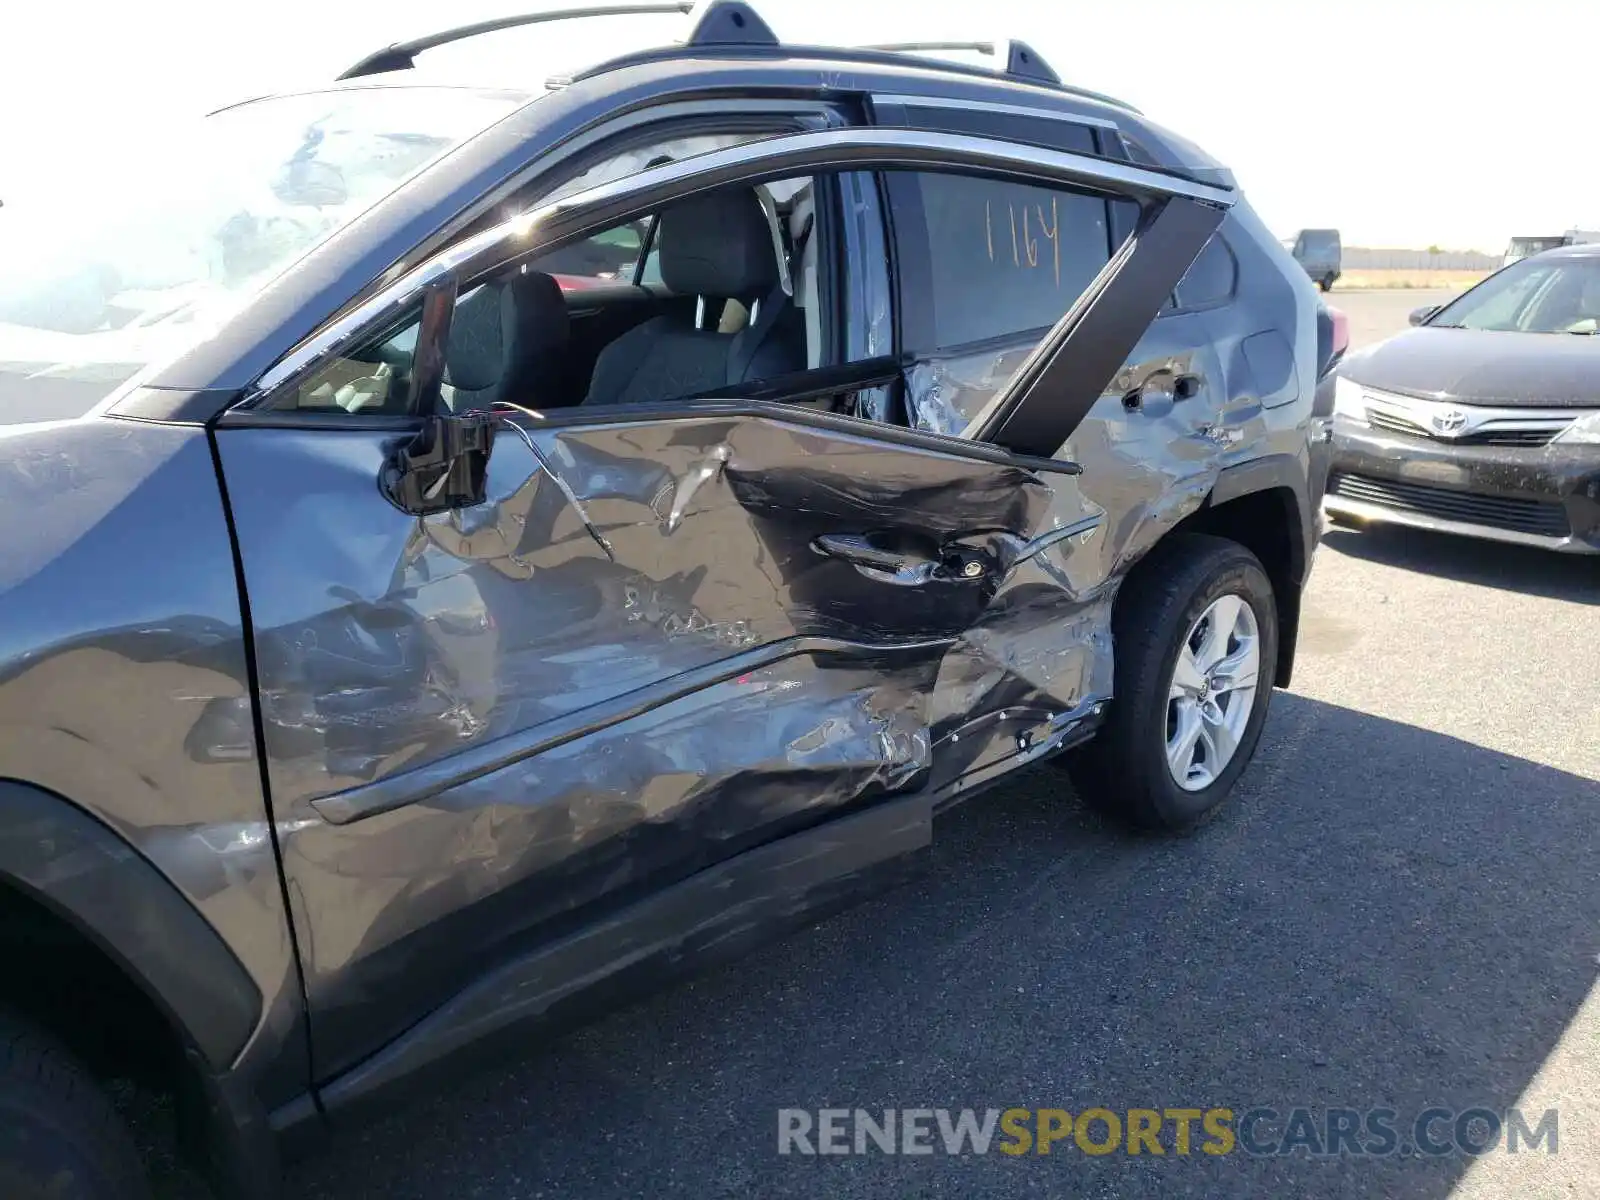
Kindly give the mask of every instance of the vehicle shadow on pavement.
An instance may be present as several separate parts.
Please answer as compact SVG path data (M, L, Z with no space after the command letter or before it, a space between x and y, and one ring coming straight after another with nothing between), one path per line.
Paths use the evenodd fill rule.
M1324 536L1325 544L1343 554L1376 563L1411 570L1461 582L1585 604L1600 604L1600 556L1573 555L1399 526L1377 525L1359 531L1330 527Z
M891 1156L795 1157L776 1153L779 1107L1128 1108L1305 1108L1394 1109L1401 1143L1425 1108L1514 1107L1596 984L1600 905L1594 857L1595 783L1448 737L1290 694L1278 694L1259 756L1218 818L1189 839L1129 836L1086 811L1046 766L941 819L930 867L913 884L538 1049L528 1061L471 1079L293 1166L287 1194L305 1198L776 1197L1096 1195L1309 1198L1376 1195L1443 1200L1472 1163L1468 1156L1210 1156L1196 1152L1161 1156L1087 1155L1066 1138L1047 1155Z

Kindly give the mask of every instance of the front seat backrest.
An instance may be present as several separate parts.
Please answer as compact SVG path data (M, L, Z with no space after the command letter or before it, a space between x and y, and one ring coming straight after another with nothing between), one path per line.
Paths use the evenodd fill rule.
M679 398L738 383L804 370L805 352L782 287L771 227L756 191L748 188L712 192L675 204L662 212L657 232L662 281L673 294L720 301L738 300L757 314L747 328L731 333L697 327L688 316L659 316L628 331L605 348L596 362L586 403L634 404Z
M485 408L502 399L536 409L547 402L546 382L557 377L569 334L569 314L561 287L550 274L520 271L501 280L486 282L455 307L446 348L445 381L454 392L449 405L456 411Z

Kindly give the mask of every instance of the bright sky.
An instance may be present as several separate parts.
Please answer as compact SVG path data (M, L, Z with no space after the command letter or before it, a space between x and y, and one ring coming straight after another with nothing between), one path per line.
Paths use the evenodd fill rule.
M1502 250L1510 236L1600 227L1600 155L1593 152L1600 59L1592 0L1207 0L1055 0L755 0L784 40L833 43L1019 37L1033 44L1068 81L1120 96L1231 165L1264 220L1282 237L1308 226L1338 226L1347 244ZM251 5L203 0L10 0L0 64L0 202L20 196L65 161L81 169L108 145L133 146L155 124L260 93L316 85L378 46L442 27L538 7L575 6L575 0L280 0ZM524 85L641 44L674 40L682 18L632 17L565 23L500 35L433 52L422 63ZM103 197L108 205L137 179L108 178Z

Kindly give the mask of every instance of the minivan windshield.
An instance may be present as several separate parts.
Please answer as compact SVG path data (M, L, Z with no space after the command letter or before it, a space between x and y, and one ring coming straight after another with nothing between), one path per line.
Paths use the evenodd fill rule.
M0 218L0 424L80 417L139 370L198 341L290 264L340 229L431 161L523 103L517 94L433 88L371 88L277 97L225 109L174 135L132 147L84 147L84 178L8 198Z
M1600 330L1600 256L1531 257L1506 267L1437 312L1426 324L1435 328L1461 328L1507 332L1593 334Z

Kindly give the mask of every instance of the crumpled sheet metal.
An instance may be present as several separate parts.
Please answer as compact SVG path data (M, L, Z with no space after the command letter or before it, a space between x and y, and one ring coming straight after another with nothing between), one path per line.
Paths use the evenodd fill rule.
M1013 466L903 448L786 419L710 414L698 419L539 427L497 438L485 505L419 520L402 518L373 487L385 448L368 434L259 429L219 436L255 616L265 745L310 1000L318 1074L334 1071L375 1048L513 946L536 943L663 883L883 794L921 788L935 778L937 744L992 704L1065 711L1095 686L1107 607L1079 608L1094 583L1075 574L1082 545L1063 535L1098 516L1068 476L1042 478ZM942 578L907 588L814 549L821 533L876 532L984 552L999 568L980 585ZM1004 729L968 740L939 775L1007 754Z
M488 966L506 945L567 929L610 899L642 895L780 834L810 826L868 796L902 791L928 775L932 757L922 693L928 668L920 664L886 686L878 669L856 669L803 656L699 692L485 775L417 803L349 825L307 825L285 836L285 863L299 927L316 931L308 953L307 982L320 1046L372 1046L403 1030L414 1015L446 1000L464 979ZM324 1058L319 1070L343 1065Z
M1076 568L1079 554L1106 537L1105 525L1091 516L1072 523L1084 531L1055 541L1040 537L1041 548L1024 550L979 622L957 640L940 662L938 678L932 693L930 717L936 752L935 786L943 787L959 776L1018 754L1018 729L1030 737L1041 727L1057 728L1063 719L1111 697L1113 685L1111 618L1115 590Z
M702 419L526 429L537 455L518 437L497 437L486 503L464 512L406 521L373 488L384 447L363 433L258 429L219 436L255 615L267 763L285 834L285 863L313 1009L319 1074L367 1052L510 945L541 939L667 877L719 860L750 837L772 837L883 793L921 787L931 776L940 660L994 599L993 590L951 580L898 588L813 549L820 532L900 530L905 536L994 547L1057 528L1052 488L1018 467L929 453L777 419L708 415ZM675 697L658 689L798 639L816 647ZM1043 552L1003 578L1068 599ZM1018 688L1071 690L1069 667L1045 671L1041 653Z
M999 393L1031 351L1035 343L1025 344L928 358L917 362L906 374L906 403L915 428L955 436L961 435Z

